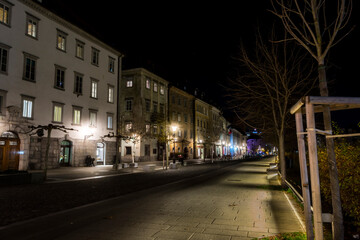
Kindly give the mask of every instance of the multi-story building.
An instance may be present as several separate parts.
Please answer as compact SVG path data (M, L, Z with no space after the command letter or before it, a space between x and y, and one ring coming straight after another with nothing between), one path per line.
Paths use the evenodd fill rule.
M122 161L126 162L137 161L145 161L162 159L165 149L165 142L161 143L160 138L164 134L166 127L166 120L168 92L168 82L162 78L142 68L137 68L123 71L120 89L120 104L121 133L123 135L132 137L137 141L122 141L121 153Z
M200 99L196 98L195 101L195 112L194 116L195 116L194 122L195 126L194 125L195 135L195 141L194 145L195 149L195 158L205 159L210 153L210 149L206 148L208 144L207 145L207 140L206 138L208 135L210 127L210 120L209 115L210 105L204 101Z
M176 153L183 154L185 158L190 158L191 160L194 156L194 138L195 134L194 129L194 103L195 97L192 95L176 87L172 86L169 89L169 101L168 99L169 109L168 115L169 121L169 126L168 133L172 136L170 144L170 150L173 156Z
M29 126L47 126L51 124L75 129L66 133L60 131L52 130L48 167L56 167L60 165L83 166L87 155L96 156L96 164L111 164L116 153L116 146L115 139L106 139L102 138L110 131L116 131L117 97L118 82L121 63L121 53L69 22L49 11L36 2L28 0L0 0L0 148L0 166L1 170L13 169L26 170L30 168L38 169L43 167L44 163L47 138L28 134Z

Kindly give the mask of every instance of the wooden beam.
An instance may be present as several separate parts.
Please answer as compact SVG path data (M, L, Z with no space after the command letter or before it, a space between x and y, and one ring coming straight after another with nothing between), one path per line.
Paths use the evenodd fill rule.
M331 105L337 104L342 105L358 105L360 108L360 98L358 97L330 97L312 96L307 96L307 101L311 104Z
M309 185L306 158L305 142L303 132L304 131L303 126L302 112L295 112L296 126L298 144L299 161L301 177L302 195L303 195L304 209L305 220L307 240L314 240L314 235L312 219L311 204Z
M323 232L322 213L320 187L319 170L318 166L317 149L316 133L315 124L315 118L314 107L312 103L310 103L310 99L311 98L307 97L306 102L306 118L307 122L308 142L308 147L310 168L311 188L313 205L313 209L315 232L315 240L323 240Z

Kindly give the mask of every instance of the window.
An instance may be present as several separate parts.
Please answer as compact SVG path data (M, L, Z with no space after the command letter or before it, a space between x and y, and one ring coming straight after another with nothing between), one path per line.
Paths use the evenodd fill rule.
M150 108L151 108L150 104L150 100L149 99L145 99L145 106L146 112L150 112Z
M127 122L125 125L125 130L126 132L130 132L132 128L132 122Z
M9 51L10 47L6 45L0 43L0 73L2 73L7 74L8 64Z
M187 99L185 99L183 100L184 104L184 107L187 107Z
M180 133L182 133L181 130L178 130L178 137L181 137L182 134Z
M172 112L172 120L175 121L176 121L176 113L174 112Z
M78 58L83 60L84 58L84 45L86 44L79 40L76 40L76 49L75 56Z
M133 99L125 99L126 106L124 107L126 107L126 111L132 111L132 105Z
M58 29L57 30L57 49L58 49L62 51L66 51L66 42L67 34L64 32Z
M150 124L146 124L145 127L146 125L146 133L149 133L150 131Z
M184 122L187 123L188 121L188 115L186 114L184 114Z
M175 104L175 96L172 96L172 104Z
M125 154L127 155L131 155L132 154L131 151L131 147L127 146L125 148Z
M5 115L6 111L6 97L7 91L3 90L0 89L0 116L3 115Z
M109 72L114 73L115 69L115 59L111 57L109 57L109 63L108 68Z
M113 129L113 114L111 113L107 113L107 129Z
M82 74L75 72L74 79L74 93L78 95L82 95L82 90L83 76Z
M184 138L187 138L187 130L184 130Z
M23 79L26 80L35 82L36 80L36 62L38 58L38 57L35 56L24 52L24 64Z
M80 125L81 123L82 107L74 106L73 107L73 117L72 124L75 125Z
M164 85L162 84L160 84L160 94L163 95L164 95L165 91Z
M177 118L178 122L181 122L181 115L182 114L178 113L178 120Z
M53 122L60 123L64 122L63 121L63 108L64 104L62 103L57 102L53 102Z
M54 87L60 89L64 90L65 88L65 72L65 68L57 65L55 65L55 80Z
M2 23L6 25L10 25L11 8L10 4L12 5L11 3L3 1L0 0L0 23Z
M154 125L153 128L153 134L157 134L158 133L158 129L157 125Z
M89 109L89 126L92 127L96 127L97 125L97 110Z
M156 113L158 112L158 103L157 102L153 102L153 112Z
M108 102L110 103L114 103L114 86L110 85L108 85Z
M35 98L33 97L28 96L24 95L21 95L22 99L22 117L26 118L33 119L34 106L34 102Z
M91 63L96 66L99 66L99 53L100 51L94 48L92 48L91 57Z
M91 79L91 84L90 97L93 98L97 99L98 97L98 80L94 79Z
M150 89L151 87L150 83L150 79L148 78L146 78L146 82L145 86L146 84L146 89Z
M181 105L181 98L179 96L178 101L178 105Z
M38 35L38 27L39 19L34 16L31 15L27 13L26 22L26 35L31 37L37 39Z
M164 114L164 104L160 104L160 108L159 112L162 114Z
M158 87L157 82L154 82L153 85L153 90L154 92L158 92Z
M131 80L127 80L126 83L126 87L131 88L129 87L133 87L133 81Z

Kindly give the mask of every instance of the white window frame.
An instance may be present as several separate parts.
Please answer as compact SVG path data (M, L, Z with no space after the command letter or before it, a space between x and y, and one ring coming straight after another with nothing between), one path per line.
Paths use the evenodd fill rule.
M68 34L63 31L59 29L57 29L56 42L56 48L61 51L66 52L67 42L67 36Z
M145 85L146 89L151 89L151 82L150 78L146 78L145 83Z
M77 39L76 38L75 52L75 56L78 58L82 60L84 60L85 44L85 43Z
M93 109L89 109L89 127L97 127L97 113L98 111Z
M112 130L113 129L113 125L114 115L113 113L107 113L107 128L108 130Z
M133 86L133 80L127 80L126 83L126 87L128 88L132 88Z
M0 19L0 24L3 24L10 27L11 22L12 8L13 4L7 1L4 1L0 0L0 10L2 13L2 17ZM6 15L4 13L6 12ZM6 20L5 17L5 15L6 16Z
M82 115L82 107L76 106L73 105L73 112L72 121L72 125L81 125Z
M114 86L112 85L108 85L108 103L114 103Z
M158 83L154 81L153 84L153 90L154 92L158 92Z
M34 119L34 105L35 97L33 97L26 95L21 95L21 99L22 113L22 117L25 118L30 119Z
M63 122L64 108L64 104L59 102L54 102L53 100L53 111L52 122L57 123L61 123ZM60 118L59 116L60 114Z
M25 29L26 29L25 35L26 35L32 38L37 39L38 39L38 35L39 23L40 19L26 12L26 25Z
M96 79L91 78L90 85L90 97L94 99L98 99L98 91L99 81Z

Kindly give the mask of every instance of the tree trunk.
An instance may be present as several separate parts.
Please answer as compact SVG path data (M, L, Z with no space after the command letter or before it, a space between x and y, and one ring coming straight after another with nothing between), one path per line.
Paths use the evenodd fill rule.
M280 133L278 137L279 139L279 150L280 168L280 172L282 176L281 178L281 182L283 186L285 185L286 175L286 170L285 153L285 148L284 135L283 131L280 131Z
M340 240L344 239L344 231L342 210L340 194L340 189L339 185L338 172L336 163L336 159L334 149L334 143L333 138L326 138L326 144L328 160L329 168L330 185L332 198L332 204L334 220L333 226L334 226L333 235L334 233L333 239ZM324 64L320 62L318 73L319 71L319 80L320 96L329 96L328 91L326 79L326 73ZM323 116L325 131L332 131L330 109L328 105L324 105Z

